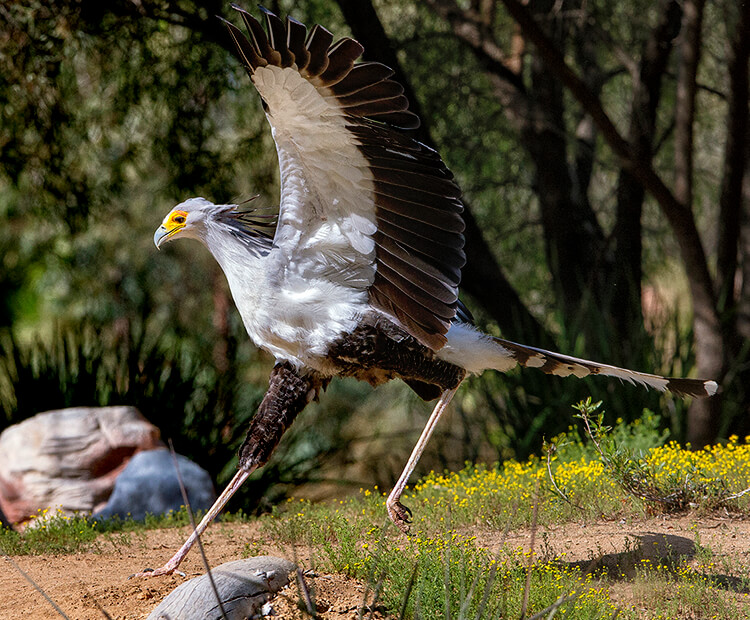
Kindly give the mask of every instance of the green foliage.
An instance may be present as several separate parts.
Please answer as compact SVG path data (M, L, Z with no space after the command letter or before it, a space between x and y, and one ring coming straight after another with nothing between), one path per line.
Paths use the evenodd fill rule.
M565 610L566 617L581 618L609 616L615 610L606 593L578 571L535 559L524 553L505 550L495 556L478 547L476 539L449 528L445 522L432 524L435 535L419 531L407 539L388 525L382 528L372 526L372 506L382 508L382 502L372 500L328 509L308 504L292 504L284 515L263 520L272 539L298 545L310 545L322 559L318 569L346 574L365 581L370 589L365 598L370 608L380 603L388 610L401 610L399 617L410 618L456 617L476 619L519 616L527 589L529 594L527 610L530 616L543 610L550 614L556 602Z
M632 587L638 607L649 611L645 618L724 618L728 620L746 615L746 602L736 597L717 595L717 589L727 588L726 581L719 576L698 572L683 564L677 567L655 566L651 563L644 561L640 565ZM745 578L733 578L728 581L735 582L728 589L746 593L749 581Z
M183 527L191 523L187 508L183 505L178 511L171 510L162 515L147 514L144 521L135 521L129 516L123 519L116 517L105 519L96 519L85 515L77 516L69 516L59 511L52 513L47 509L41 510L26 526L22 533L9 528L0 528L0 552L9 555L71 554L93 549L103 540L117 546L127 546L131 544L130 533L139 534L146 530ZM201 512L194 514L195 521L201 519Z
M604 416L603 412L599 413L592 419L592 415L601 407L602 401L595 403L590 398L574 406L579 412L578 417L583 420L587 436L595 447L607 471L620 486L628 493L640 499L652 502L662 502L669 508L677 510L685 507L678 497L664 494L654 483L654 472L645 467L642 460L637 457L631 452L618 445L610 434L611 428L603 425Z
M94 517L87 518L91 523L96 525L97 531L104 533L115 532L126 532L183 527L192 525L187 507L183 505L177 510L170 510L165 513L157 515L147 513L142 521L135 521L129 513L124 519L116 516L105 519L98 519ZM195 524L199 522L203 514L200 510L192 514ZM237 517L238 521L242 517Z
M204 392L196 365L184 359L175 351L161 351L145 335L145 328L137 338L130 334L120 342L113 342L102 330L91 325L84 325L77 328L58 328L50 345L38 339L26 344L19 342L10 332L6 332L1 342L0 373L5 424L16 423L41 411L72 406L96 406L129 404L148 412L159 412L167 419L182 419L186 410L195 409L199 391ZM211 391L218 386L208 385L206 390Z
M682 449L674 442L660 449L647 451L629 446L622 438L634 437L629 433L613 433L611 427L605 426L603 412L596 413L602 402L594 403L590 397L574 406L580 413L576 415L583 421L586 434L595 449L609 476L627 493L646 502L650 510L672 512L699 506L705 509L720 507L735 508L734 502L746 494L750 489L729 489L727 475L743 465L737 462L723 466L719 454L725 452L731 453L736 447L736 438L724 449L717 447L697 453L690 453Z
M663 429L663 423L660 417L647 409L644 409L640 418L636 418L633 422L627 423L621 419L616 420L615 425L611 430L611 436L615 444L640 456L655 448L663 446L669 437L669 431ZM571 425L567 431L551 439L550 443L554 448L553 452L560 462L570 462L585 458L590 460L598 458L596 448L580 425ZM573 417L581 419L577 414Z

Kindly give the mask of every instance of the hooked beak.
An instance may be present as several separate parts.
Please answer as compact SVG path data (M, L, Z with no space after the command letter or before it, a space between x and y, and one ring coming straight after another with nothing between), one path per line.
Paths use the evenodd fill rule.
M154 243L157 249L160 249L161 244L169 234L169 232L164 225L160 225L160 227L155 231L154 236Z
M161 245L172 237L184 227L182 226L172 226L168 228L163 224L154 232L154 243L158 250Z

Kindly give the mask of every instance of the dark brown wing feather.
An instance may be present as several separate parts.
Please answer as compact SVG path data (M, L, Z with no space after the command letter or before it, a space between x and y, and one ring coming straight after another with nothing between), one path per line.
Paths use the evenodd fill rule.
M367 162L372 176L377 230L375 234L376 274L369 291L370 304L398 320L411 335L434 350L442 347L452 319L456 316L461 267L465 264L462 210L460 191L438 153L397 130L417 127L420 121L409 109L401 85L390 79L394 71L378 62L355 63L364 50L356 41L346 38L332 45L333 35L322 26L315 26L307 37L305 26L289 17L285 23L272 13L263 9L268 35L253 16L235 5L252 37L248 40L234 25L226 23L242 62L251 76L256 68L268 65L294 68L314 85L322 96L338 105L347 118L347 128Z
M331 86L342 80L352 69L356 60L363 53L364 49L357 41L349 38L344 38L328 49L328 65L326 69L320 76L320 81L327 86Z
M393 75L394 71L385 65L374 62L364 62L355 65L347 76L339 82L330 86L332 93L338 97L345 97L369 87L385 84L397 84L387 79Z
M308 65L310 58L310 53L305 46L305 41L307 33L305 25L290 17L287 17L288 47L290 51L294 56L294 61L299 71L304 70Z
M333 40L333 35L327 30L319 25L315 25L311 31L306 43L306 46L309 51L311 56L310 61L303 75L307 77L314 77L323 73L327 68L329 64L329 60L327 52Z

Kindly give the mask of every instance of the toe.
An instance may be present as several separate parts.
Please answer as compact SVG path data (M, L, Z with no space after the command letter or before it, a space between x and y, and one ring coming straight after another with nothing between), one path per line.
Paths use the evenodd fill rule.
M410 509L397 501L387 504L388 515L393 522L403 533L408 534L410 527L412 513Z

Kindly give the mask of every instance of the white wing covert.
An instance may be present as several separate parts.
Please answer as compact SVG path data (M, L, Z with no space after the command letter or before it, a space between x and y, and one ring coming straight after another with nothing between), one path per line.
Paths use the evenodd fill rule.
M303 277L329 278L338 284L366 291L370 304L394 317L414 337L434 350L441 349L457 307L460 272L465 262L461 193L437 152L398 131L418 127L419 119L410 111L401 86L390 78L394 71L379 63L355 62L364 51L361 45L348 37L332 45L332 34L318 25L308 34L304 25L288 17L285 24L273 13L263 10L268 32L248 13L233 5L240 13L251 36L249 40L233 24L226 22L240 59L261 96L279 154L281 181L280 213L274 243L290 262L314 271Z

